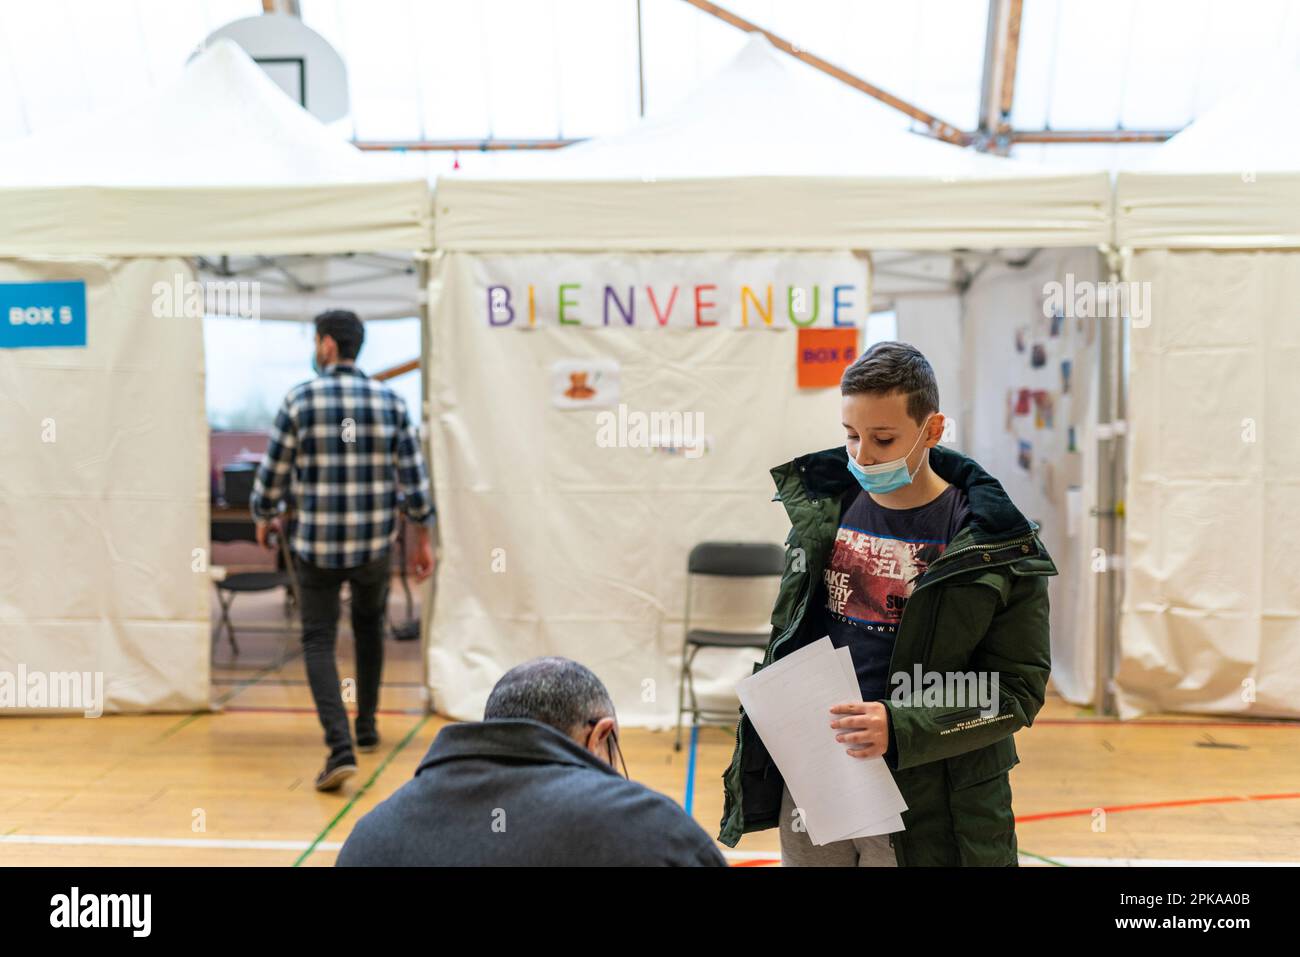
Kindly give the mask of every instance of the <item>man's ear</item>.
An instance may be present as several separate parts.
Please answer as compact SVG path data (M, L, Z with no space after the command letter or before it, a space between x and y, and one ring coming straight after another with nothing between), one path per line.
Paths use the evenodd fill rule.
M606 717L601 719L591 728L588 739L588 750L594 755L608 762L610 758L610 738L615 726L614 718Z

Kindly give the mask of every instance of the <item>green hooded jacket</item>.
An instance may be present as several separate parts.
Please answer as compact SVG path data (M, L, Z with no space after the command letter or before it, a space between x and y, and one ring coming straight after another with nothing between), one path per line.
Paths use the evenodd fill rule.
M899 865L1016 865L1018 857L1008 771L1019 762L1012 733L1030 725L1043 703L1050 669L1048 577L1058 572L1036 533L1039 528L1016 509L998 481L967 456L938 446L930 449L930 465L936 474L965 493L970 509L969 521L915 582L898 627L888 674L975 672L998 674L997 715L983 716L979 707L947 707L924 703L923 688L913 688L911 700L894 702L886 699L890 742L885 759L909 808L901 815L905 830L891 837ZM832 551L842 514L861 488L847 468L846 449L839 447L798 458L770 472L791 522L785 568L771 621L772 631L761 668L819 638L816 614L807 614ZM732 762L723 775L725 798L719 841L733 848L743 834L778 826L783 779L742 707Z

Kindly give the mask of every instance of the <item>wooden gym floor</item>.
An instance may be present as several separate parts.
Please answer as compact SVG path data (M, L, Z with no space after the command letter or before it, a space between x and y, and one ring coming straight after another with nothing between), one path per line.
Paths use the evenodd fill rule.
M334 794L318 794L311 785L326 753L299 654L274 669L277 638L245 634L235 662L224 639L216 652L212 690L217 712L84 718L13 716L0 722L0 865L198 865L329 866L357 820L410 777L446 719L426 713L418 642L387 642L380 722L382 745L376 754L358 754L360 772ZM1022 763L1011 773L1022 866L1059 866L1183 864L1300 864L1300 723L1169 716L1125 723L1103 719L1052 696L1033 727L1016 735ZM627 728L622 735L632 776L682 803L685 799L688 752L674 753L671 733ZM700 730L692 813L708 833L716 834L722 803L720 777L733 751L731 729ZM728 856L734 865L765 866L780 862L775 830L747 836ZM235 601L235 622L275 620L280 606L274 598L242 595ZM343 623L339 651L341 677L351 672L351 638ZM393 613L405 613L395 593Z

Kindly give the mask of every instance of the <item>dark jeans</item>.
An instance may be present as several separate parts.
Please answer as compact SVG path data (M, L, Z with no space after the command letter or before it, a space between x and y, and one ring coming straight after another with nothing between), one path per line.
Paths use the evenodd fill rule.
M384 629L390 578L390 553L385 554L365 565L341 569L321 568L299 557L298 561L304 657L309 683L328 747L333 754L352 750L353 742L342 697L335 655L341 584L346 581L351 585L351 621L355 644L357 724L359 730L374 729L382 670Z

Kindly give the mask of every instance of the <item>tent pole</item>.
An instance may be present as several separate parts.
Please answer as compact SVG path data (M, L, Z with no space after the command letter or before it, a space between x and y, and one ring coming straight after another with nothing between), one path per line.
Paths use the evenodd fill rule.
M1123 380L1124 316L1110 316L1114 305L1107 296L1107 306L1095 319L1099 324L1097 452L1097 536L1103 559L1101 577L1096 596L1096 628L1094 710L1099 715L1116 715L1113 687L1118 631L1120 575L1122 571L1121 539L1118 527L1122 509L1122 458L1125 439L1125 384ZM1108 287L1114 291L1121 276L1120 257L1115 249L1107 245L1100 248L1106 264Z
M641 0L636 0L637 63L638 79L639 116L645 118L645 82L643 48L643 17Z
M433 357L432 348L432 321L429 288L431 273L431 261L434 254L431 250L422 250L415 253L416 272L419 288L417 292L421 322L421 352L419 361L421 402L422 408L421 444L430 483L430 499L436 511L437 505L433 473L436 466L433 459L431 441L433 425L430 420L431 407L428 398L428 381ZM426 690L426 710L430 713L436 712L436 705L429 687L427 641L436 595L437 569L439 549L440 527L436 519L431 537L435 563L426 599L422 604L419 630L422 684Z

